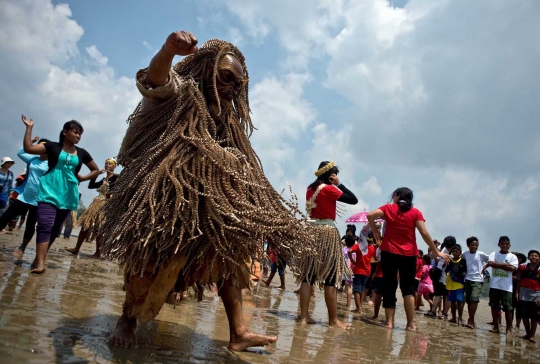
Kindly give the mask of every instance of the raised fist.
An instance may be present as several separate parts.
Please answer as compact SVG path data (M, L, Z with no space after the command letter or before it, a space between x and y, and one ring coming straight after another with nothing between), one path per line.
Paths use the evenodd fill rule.
M198 49L197 45L198 41L196 37L192 33L184 31L178 31L170 34L167 39L164 45L164 50L171 55L175 55L186 56L190 54L195 53Z

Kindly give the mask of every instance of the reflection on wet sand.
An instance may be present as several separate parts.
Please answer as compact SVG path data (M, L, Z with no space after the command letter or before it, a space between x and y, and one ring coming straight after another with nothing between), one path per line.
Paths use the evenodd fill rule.
M353 324L349 332L327 327L327 315L323 294L318 291L310 309L317 325L301 325L295 320L298 313L298 296L292 292L295 288L292 275L287 275L287 291L277 289L278 282L274 282L274 287L259 286L244 295L245 308L244 317L251 329L269 335L278 335L278 342L265 348L254 348L242 353L232 353L227 348L229 333L228 324L223 306L216 294L208 293L200 304L193 297L182 302L179 306L165 305L156 319L138 326L139 349L135 351L109 346L106 340L120 313L123 300L122 277L116 263L87 258L94 250L94 244L83 244L82 256L76 258L62 250L73 242L61 240L55 243L48 258L48 271L42 276L30 276L29 267L35 253L30 245L22 260L14 261L11 252L20 243L20 237L0 235L0 354L6 362L42 363L47 362L161 362L318 363L380 362L475 363L507 362L540 363L540 352L537 347L518 338L488 333L489 326L480 324L478 330L472 331L438 320L417 315L418 333L406 332L403 307L398 305L395 330L387 330L367 319L373 312L368 307L362 316L349 313L341 306L340 318ZM484 301L478 312L478 322L487 322L491 319L489 310Z

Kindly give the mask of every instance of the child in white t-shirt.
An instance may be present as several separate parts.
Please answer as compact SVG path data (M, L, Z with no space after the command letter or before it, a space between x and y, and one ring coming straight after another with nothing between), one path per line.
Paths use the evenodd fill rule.
M465 277L465 282L464 286L465 290L465 297L468 308L469 318L466 327L471 329L475 329L475 323L474 319L480 299L484 280L482 272L484 265L489 261L489 256L483 252L478 251L479 243L478 238L471 236L466 241L469 251L462 254L467 263L467 274Z
M491 253L488 262L483 270L488 267L492 267L492 277L490 282L489 303L491 307L494 326L490 332L499 333L498 309L502 305L502 310L505 314L506 326L506 333L512 333L512 323L513 319L512 310L512 290L513 286L512 279L512 273L517 270L518 264L518 260L517 256L509 252L510 244L510 239L506 236L501 236L498 245L501 251Z

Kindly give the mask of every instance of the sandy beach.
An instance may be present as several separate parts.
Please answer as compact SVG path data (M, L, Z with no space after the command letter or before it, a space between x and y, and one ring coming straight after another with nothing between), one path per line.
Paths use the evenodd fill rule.
M367 320L372 314L372 309L365 306L363 315L355 315L343 310L344 297L340 296L340 317L353 325L349 332L328 327L326 309L322 292L317 291L311 306L316 325L302 326L295 321L298 311L298 296L292 292L296 289L291 273L287 273L287 291L277 289L279 278L275 278L271 288L258 286L244 296L244 313L251 329L270 335L279 335L278 342L265 348L253 348L247 352L237 353L227 350L228 326L223 306L215 294L207 291L202 302L189 298L176 307L166 304L156 318L138 327L139 349L131 350L110 346L106 340L120 313L124 295L120 270L115 262L89 259L95 247L94 243L84 243L81 256L76 257L64 251L65 247L74 247L75 238L57 240L48 257L47 272L40 276L31 275L29 267L35 252L31 242L22 260L15 260L11 253L21 241L21 235L0 235L0 353L3 363L185 363L228 362L251 363L370 363L380 362L403 363L415 362L434 363L536 363L540 362L539 346L524 341L516 335L524 335L524 331L509 337L489 333L491 316L487 302L482 301L477 314L478 329L473 331L435 319L425 318L422 312L417 315L418 333L404 332L405 324L403 306L398 302L396 330L387 330Z

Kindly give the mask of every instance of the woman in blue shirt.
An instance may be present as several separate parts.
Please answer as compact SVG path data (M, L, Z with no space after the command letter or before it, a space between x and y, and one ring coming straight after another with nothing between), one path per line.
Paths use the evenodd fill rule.
M25 215L28 211L28 217L26 223L26 227L23 238L23 242L21 246L13 252L13 255L18 258L22 257L25 249L35 233L35 228L37 221L37 199L40 179L48 170L47 154L43 154L39 156L32 155L24 152L22 147L17 155L27 166L27 172L25 180L22 185L14 189L19 193L18 197L9 207L0 219L0 229L5 228L16 216ZM38 144L44 144L50 141L46 139L40 139L37 137L32 140L34 142L39 139Z
M99 168L86 150L76 147L81 138L83 131L82 125L74 120L65 123L63 129L60 134L59 143L52 142L44 144L32 145L31 134L34 123L32 119L28 120L23 114L22 121L27 126L23 142L25 152L31 154L47 154L49 169L41 178L38 195L36 253L36 257L32 265L32 273L40 274L45 272L45 261L48 250L60 230L62 224L70 210L76 210L78 205L79 183L97 177L99 173ZM90 173L85 176L78 175L83 163L90 169Z

